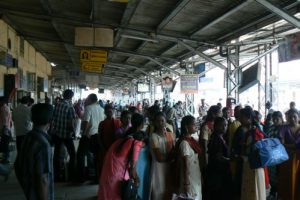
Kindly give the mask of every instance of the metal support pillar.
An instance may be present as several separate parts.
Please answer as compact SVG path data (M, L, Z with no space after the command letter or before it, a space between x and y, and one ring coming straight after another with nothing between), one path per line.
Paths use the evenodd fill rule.
M151 78L150 79L150 103L149 101L150 105L153 105L155 100L156 85L155 80Z
M227 97L231 97L236 99L237 102L239 102L239 92L238 90L240 85L241 75L241 69L239 66L239 46L228 46L227 49L227 70L225 71L226 75L226 83L227 93Z
M185 110L186 110L188 115L193 115L195 114L194 99L194 94L185 94L185 99L186 105ZM187 66L186 70L186 74L193 74L194 68L193 70L193 65L191 64Z
M170 103L170 91L168 90L163 90L163 98L164 102L163 103L167 102L168 100Z

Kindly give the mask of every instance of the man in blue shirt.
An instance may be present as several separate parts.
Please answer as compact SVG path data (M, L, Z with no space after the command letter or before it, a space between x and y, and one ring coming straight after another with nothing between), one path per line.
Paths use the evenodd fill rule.
M48 104L40 104L40 103L33 106L31 111L32 117L33 126L33 130L27 133L22 144L21 150L18 153L15 164L15 170L17 178L24 192L26 199L31 200L54 200L53 179L53 167L52 152L47 132L49 128L53 113L53 107Z

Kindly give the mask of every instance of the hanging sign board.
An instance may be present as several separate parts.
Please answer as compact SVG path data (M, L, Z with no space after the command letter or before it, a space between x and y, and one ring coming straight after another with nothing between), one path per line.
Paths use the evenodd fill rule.
M81 71L86 72L97 73L101 73L103 69L103 64L99 62L82 62L81 65Z
M164 74L166 75L162 75L162 90L165 91L171 91L173 87L173 76L169 74Z
M95 62L99 62L103 64L107 63L107 51L101 50L96 50L82 49L80 52L80 61L83 62L88 62L90 61Z
M188 74L186 75L182 75L180 76L181 88L181 93L188 94L194 94L198 93L199 77L199 75L192 74Z

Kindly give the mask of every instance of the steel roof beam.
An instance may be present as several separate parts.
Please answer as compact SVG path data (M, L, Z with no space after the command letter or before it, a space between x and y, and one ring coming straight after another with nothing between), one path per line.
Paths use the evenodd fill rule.
M141 1L142 0L130 0L127 4L126 8L123 14L121 21L121 26L127 26L129 23L136 10L138 6ZM116 47L121 39L121 32L124 32L120 29L119 29L116 36L115 35L115 39L114 43Z
M68 54L74 66L75 64L75 67L78 63L75 60L70 51L70 47L71 48L68 44L66 44L63 36L60 29L59 25L55 20L51 20L51 23L56 33L59 37L61 41L62 41L66 51ZM49 1L47 0L40 0L40 1L42 5L49 15L52 15L53 12Z
M220 41L238 34L241 32L245 31L246 29L250 29L251 27L255 27L255 25L260 23L271 18L275 16L275 14L273 13L270 14L263 17L261 17L255 21L247 24L247 25L244 26L236 29L233 31L222 36L217 39L217 41ZM284 9L286 10L291 9L299 4L299 2L295 2L283 8Z
M252 0L247 0L245 1L239 5L235 7L219 17L208 23L207 25L203 26L200 28L196 30L191 33L191 37L192 37L198 34L199 33L204 31L218 23L231 15L248 5L252 2L254 1Z
M127 56L132 56L141 57L146 59L150 58L157 59L161 59L174 61L178 61L177 59L169 57L161 56L152 55L142 54L130 51L125 51L116 49L114 50L110 50L110 53L121 54Z
M223 70L227 69L227 67L217 61L203 53L202 52L195 49L189 45L185 43L184 42L179 40L178 43L185 47L186 48L190 51L193 52L206 60L211 63L221 68L221 69L225 69Z
M178 2L174 9L163 19L157 27L157 32L159 32L175 17L188 3L192 0L180 0L182 1Z
M141 68L141 67L129 64L118 63L110 62L107 64L105 65L112 66L116 66L124 69L129 68L131 68L139 71L145 75L147 76L151 76L149 77L156 79L159 79L154 76L150 74L142 69Z
M295 17L291 15L285 11L275 6L268 1L266 0L255 0L255 1L263 6L280 17L296 27L296 28L300 28L300 21Z

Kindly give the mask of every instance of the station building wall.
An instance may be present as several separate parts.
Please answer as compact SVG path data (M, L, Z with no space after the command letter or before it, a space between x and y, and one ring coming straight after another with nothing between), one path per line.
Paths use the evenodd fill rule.
M45 95L44 92L38 92L41 94L38 94L37 85L37 77L41 77L48 82L47 87L48 94L50 91L50 83L49 79L52 75L52 71L50 62L27 41L17 34L15 30L5 22L2 20L0 20L0 51L5 52L11 54L14 58L18 60L18 67L13 67L15 68L5 66L0 64L0 95L3 95L4 85L4 74L12 74L17 75L22 69L24 77L28 73L34 73L35 75L34 79L35 84L34 89L31 90L19 88L16 90L19 91L30 92L30 95L36 100L44 98ZM8 48L9 38L11 44L11 48ZM20 47L23 45L24 49Z

